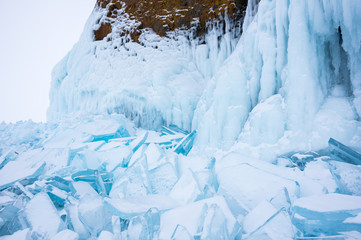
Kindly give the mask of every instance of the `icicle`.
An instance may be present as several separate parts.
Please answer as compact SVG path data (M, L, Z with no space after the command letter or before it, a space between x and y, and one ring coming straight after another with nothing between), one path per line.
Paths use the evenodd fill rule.
M245 32L250 24L253 20L258 10L258 6L259 0L248 0L247 8L246 11L246 15L244 19L244 22L242 28L243 28L243 32Z

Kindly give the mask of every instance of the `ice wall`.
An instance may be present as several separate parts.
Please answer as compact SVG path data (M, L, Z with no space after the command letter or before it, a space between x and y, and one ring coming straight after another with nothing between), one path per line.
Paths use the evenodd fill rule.
M121 113L143 128L156 129L163 125L174 124L183 129L198 131L196 145L200 147L228 148L238 142L235 148L248 150L259 146L268 150L262 155L271 158L275 155L297 150L313 150L325 147L330 136L357 148L361 140L361 52L360 48L361 34L361 1L321 0L292 1L288 0L249 0L241 40L237 38L238 29L231 28L230 19L209 23L207 34L202 38L193 38L193 30L171 32L165 37L161 37L146 28L135 43L129 35L120 33L128 32L139 23L132 19L121 9L113 26L113 32L101 41L93 41L93 32L106 17L107 9L95 9L90 17L80 41L73 49L54 69L48 114L49 120L59 119L68 114L81 113L104 114Z
M112 25L113 32L101 41L93 41L93 30L98 28L107 17L107 9L96 8L90 17L80 40L71 51L54 69L50 95L51 103L48 112L48 120L54 120L76 112L99 114L118 113L124 114L139 126L153 129L157 129L164 125L174 124L186 130L191 130L191 124L194 110L207 82L233 51L238 41L241 29L231 28L230 19L226 18L219 21L208 22L207 33L201 37L194 37L194 29L169 32L167 37L161 37L148 29L144 29L137 42L133 42L129 33L140 23L130 17L125 11L124 7L119 11L117 20Z
M336 136L354 146L359 145L361 133L360 123L361 107L360 89L361 83L361 54L360 50L361 32L361 1L321 0L292 1L286 0L264 0L259 3L258 12L243 34L236 49L208 84L198 104L193 121L193 128L199 130L198 144L214 147L230 147L236 140L254 146L265 144L271 145L287 141L302 143L293 146L307 150L326 146L328 137Z

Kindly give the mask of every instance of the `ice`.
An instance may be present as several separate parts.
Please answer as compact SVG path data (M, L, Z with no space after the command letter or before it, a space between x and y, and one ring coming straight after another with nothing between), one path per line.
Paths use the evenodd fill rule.
M47 184L58 188L59 189L64 191L68 193L74 191L74 189L71 182L62 178L58 176L55 176L47 179Z
M356 195L361 196L361 166L355 166L355 165L337 161L331 161L329 162L330 166L330 170L334 176L334 180L335 179L339 189L340 193Z
M227 226L227 220L220 207L216 204L212 204L209 208L207 213L204 219L204 221L200 238L203 239L230 239Z
M291 222L290 216L289 216L287 211L283 208L278 209L273 206L270 202L266 201L262 201L259 205L252 210L244 219L243 225L243 229L245 232L244 239L294 239L295 234L295 230Z
M21 219L20 213L19 215L20 210L19 208L13 205L9 204L4 207L1 208L0 215L1 222L0 227L0 235L7 235L12 234L20 229L22 229L29 226L25 226L22 223L20 217Z
M323 0L309 0L299 1L277 0L262 1L250 0L243 26L243 34L240 39L228 18L210 23L204 36L193 38L193 33L182 30L161 37L146 28L135 43L118 34L120 30L130 31L137 22L124 13L115 23L109 40L93 41L93 29L105 18L106 12L98 8L93 11L79 42L54 70L48 114L50 122L39 124L28 121L14 124L0 123L0 235L28 235L32 238L127 239L305 239L360 239L361 189L360 149L361 135L361 92L360 75L361 6L359 1Z
M47 194L43 193L38 193L40 194L35 195L33 199L29 201L29 202L26 206L25 211L26 217L33 231L38 234L42 237L46 238L50 238L56 235L56 233L64 227L56 209Z
M132 217L145 214L148 210L152 208L156 208L161 211L173 208L179 204L171 198L167 196L161 195L148 195L144 197L138 197L118 199L105 199L105 204L110 210L113 214L118 216L124 219L129 219Z
M65 239L70 240L77 240L79 239L79 235L75 232L68 229L61 231L55 235L55 236L50 239L53 240L61 240Z
M99 236L98 239L99 240L113 240L115 239L114 236L111 232L107 231L102 231Z
M186 228L191 236L195 236L197 234L201 234L203 231L199 232L203 227L205 217L206 217L208 210L213 204L217 205L221 210L225 217L225 222L226 228L229 234L230 238L233 238L237 233L239 229L236 220L233 215L230 211L224 198L219 196L207 199L196 202L177 208L167 211L161 215L160 228L160 232L159 239L170 239L175 231L178 225L181 225Z
M163 154L159 148L158 146L153 143L150 143L144 153L146 157L147 161L147 169L149 170L154 169L157 165L158 167L158 161L162 158Z
M28 227L27 229L21 230L20 230L16 232L11 235L6 236L2 236L1 235L0 240L26 240L30 239L30 230Z
M361 212L361 197L357 196L344 195L335 193L327 194L296 199L293 205L293 210L295 214L293 219L293 223L306 234L321 234L323 233L331 235L343 231L360 231L360 223L350 220L353 219L357 219L358 214Z
M120 146L122 147L112 148L114 149L104 150L100 149L96 154L101 160L102 162L102 166L105 166L106 171L110 172L114 171L117 167L123 166L125 159L127 159L131 152L131 151L128 146Z
M297 151L325 148L328 139L335 136L347 144L357 147L360 140L359 123L360 107L360 51L359 42L361 38L359 31L354 28L360 20L360 14L352 9L360 8L359 2L309 0L300 2L280 0L260 1L258 6L254 4L248 6L246 20L243 34L234 51L212 78L207 83L194 113L192 129L199 131L196 146L228 149L237 139L248 146L259 146L256 150L272 148L263 144L275 144L277 149L288 144L290 148L283 153L292 151L293 144L297 144ZM304 139L311 139L303 146ZM248 14L256 10L258 14Z
M166 194L170 192L178 180L177 173L174 167L171 163L168 162L153 169L148 172L148 176L151 188L152 193L155 194Z
M0 171L1 178L0 179L0 190L2 190L10 186L16 182L21 180L35 178L39 176L43 171L45 167L45 162L39 161L34 162L32 161L26 161L26 157L25 159L19 159L16 161L12 161L5 165Z
M95 197L88 195L80 200L78 207L79 215L79 219L84 225L86 229L90 232L92 236L96 236L98 234L103 230L110 230L111 226L107 223L111 221L111 215L109 211L104 207L103 200L99 197Z
M80 199L84 198L86 195L93 196L91 197L97 196L97 192L91 186L91 185L86 182L75 182L74 181L73 186L76 192L75 196L76 196Z
M344 220L343 222L346 223L350 223L361 224L361 213L359 213L354 217L350 217Z
M198 196L202 193L200 190L197 182L192 171L188 169L182 176L174 186L173 188L169 194L169 196L178 201L182 204L187 204L192 202L196 200Z
M21 183L18 182L13 185L18 188L24 195L30 199L31 199L35 196L25 188Z
M181 153L182 154L186 156L187 156L190 150L192 149L194 140L196 136L196 132L195 130L193 131L178 143L178 145L176 146L174 151L179 154Z
M76 201L72 201L72 203L66 206L67 213L68 213L71 224L73 230L81 236L81 238L89 238L90 233L88 231L85 227L83 223L80 221L79 217L78 206L78 202Z
M100 141L100 140L108 142L110 139L122 137L128 137L130 136L126 127L125 126L124 122L117 122L116 120L110 119L107 120L103 119L98 119L92 122L89 122L80 126L79 130L88 134L92 135L92 141Z
M139 136L129 144L129 145L133 152L134 153L143 145L147 138L149 133L148 132L144 132L143 134Z
M147 235L146 222L146 221L143 216L138 216L133 218L132 218L129 223L127 234L127 238L130 239L149 239Z
M149 238L152 239L158 238L159 231L160 227L160 211L156 208L150 208L145 214L144 216L147 222L147 226L148 234Z
M361 154L353 150L334 139L332 138L330 138L329 143L328 141L329 145L330 152L332 157L337 159L337 160L341 159L340 160L353 164L357 165L361 165Z
M1 207L5 206L14 201L14 199L9 196L5 195L1 195L0 198L0 207L3 208Z
M105 190L104 194L109 194L111 188L113 183L113 174L108 172L101 171L88 169L89 170L83 170L75 173L71 176L74 181L82 181L89 182L92 186L97 192L101 192ZM100 180L104 181L101 183L98 181Z
M188 231L184 226L178 224L175 229L174 232L171 237L171 240L190 240L194 239Z
M127 158L128 159L124 159L123 166L126 167L131 167L138 161L139 161L144 158L144 151L146 148L145 144L144 146L143 144L141 147L137 149L134 153L129 155Z
M299 194L299 184L295 181L272 174L247 164L240 164L222 170L218 174L219 187L218 191L225 195L229 195L239 201L250 209L254 208L259 203L263 200L271 198L286 187L290 195L291 199L295 199Z
M304 170L304 172L305 176L316 181L317 181L326 188L328 193L332 193L337 191L338 187L333 175L329 168L329 166L326 162L321 160L316 160L318 161L309 162Z

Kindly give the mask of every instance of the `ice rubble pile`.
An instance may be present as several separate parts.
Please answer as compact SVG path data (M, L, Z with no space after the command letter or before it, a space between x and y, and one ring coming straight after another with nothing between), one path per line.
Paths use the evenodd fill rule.
M283 147L283 152L325 148L329 137L336 137L351 146L357 146L361 138L360 116L361 112L361 29L361 2L338 0L308 0L300 1L278 0L249 0L242 38L234 37L236 29L232 29L228 19L221 23L210 22L208 30L201 41L192 37L191 31L168 32L166 37L161 37L145 28L137 43L123 35L138 23L121 9L118 13L119 18L113 25L114 31L103 41L93 41L93 31L99 27L97 21L106 18L107 10L96 8L91 15L80 40L73 49L54 69L51 93L51 103L48 113L49 119L58 119L75 112L106 113L123 113L143 128L158 129L163 125L173 124L183 129L198 131L198 146L229 149L237 140L247 145L239 147L246 150L259 145L267 155ZM300 143L307 138L308 143Z
M57 123L37 124L28 122L11 125L0 124L0 239L235 239L307 239L312 236L318 239L361 239L361 166L350 164L361 159L360 155L335 140L330 140L330 152L293 153L280 156L271 164L234 152L220 153L211 159L191 150L196 132L189 133L173 126L158 132L137 129L124 117L115 115L104 117L97 117L78 120L64 120Z

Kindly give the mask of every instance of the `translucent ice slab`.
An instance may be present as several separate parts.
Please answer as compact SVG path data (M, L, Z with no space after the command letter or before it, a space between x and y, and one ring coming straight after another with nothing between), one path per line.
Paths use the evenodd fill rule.
M331 156L337 160L340 160L349 163L357 165L361 165L361 154L344 145L336 140L332 138L330 138L328 144L329 142L329 150L331 154Z
M240 164L229 168L225 168L218 174L219 186L218 193L229 195L238 201L240 205L244 204L249 209L251 209L258 205L263 200L270 199L287 187L288 192L290 195L291 199L295 199L299 193L299 184L295 181L285 178L276 175L262 170L248 164Z
M174 151L179 154L183 154L183 155L187 156L191 149L192 149L193 145L196 135L196 130L194 130L179 142Z
M7 236L0 237L0 240L26 240L31 239L30 236L30 230L31 229L27 228L23 230L20 230L16 232L11 235L7 235Z
M119 122L112 119L96 119L95 121L91 121L87 123L83 124L78 127L79 130L92 136L92 141L98 141L102 140L108 142L110 139L124 137L129 137L130 135L124 121Z
M25 209L25 213L28 221L34 231L41 236L50 238L54 236L60 229L61 231L62 222L60 218L56 209L47 194L43 193L38 193L40 194L35 195L33 199L28 203Z
M295 231L288 213L287 213L285 208L276 209L270 202L266 201L262 201L258 206L253 209L249 214L245 216L243 223L243 227L246 234L242 236L242 239L251 239L255 240L260 239L269 239L276 240L280 239L287 240L285 239L294 240Z
M188 231L191 236L201 235L204 229L204 222L210 208L214 204L220 208L224 215L225 219L223 221L229 234L230 239L234 238L239 229L238 223L229 209L227 204L223 197L219 196L215 197L196 202L180 207L169 210L162 214L161 217L160 233L159 238L162 239L171 239L175 232L178 225L184 226Z
M161 195L149 195L142 197L117 199L113 199L107 198L104 199L105 205L113 214L118 216L124 219L129 219L135 216L145 214L148 210L152 208L156 208L160 210L165 210L173 208L179 204L171 198L167 196Z
M148 177L151 187L151 189L152 193L157 194L165 194L169 193L178 180L177 174L175 169L173 165L168 162L164 164L157 167L153 169L148 172Z
M361 196L361 165L356 166L352 164L347 163L338 161L329 161L330 170L334 176L335 179L337 183L339 190L340 193L355 195Z
M105 190L101 188L103 184L107 195L109 193L113 183L113 174L108 172L101 171L88 169L89 170L83 170L75 173L71 176L74 181L82 181L90 183L93 188L99 192L103 191ZM100 181L101 179L103 182L102 184ZM99 174L100 178L98 176Z
M171 237L171 240L192 240L194 239L185 227L181 225L177 225L174 231L174 232Z
M45 162L41 161L35 161L37 162L30 161L26 161L26 159L19 161L12 161L5 165L0 171L0 190L2 190L14 184L15 182L31 178L37 178L43 171L45 167Z
M329 194L306 197L295 200L293 207L294 214L293 223L307 235L315 235L322 234L333 235L343 231L360 231L361 227L361 223L357 221L357 217L361 212L361 196L353 196L334 193L333 194Z
M198 196L202 193L199 188L198 184L191 170L187 169L185 172L175 185L171 191L169 195L176 200L185 205L186 204L190 203L196 200Z
M77 240L79 239L79 235L75 232L68 229L67 229L65 230L64 230L56 234L51 240Z

